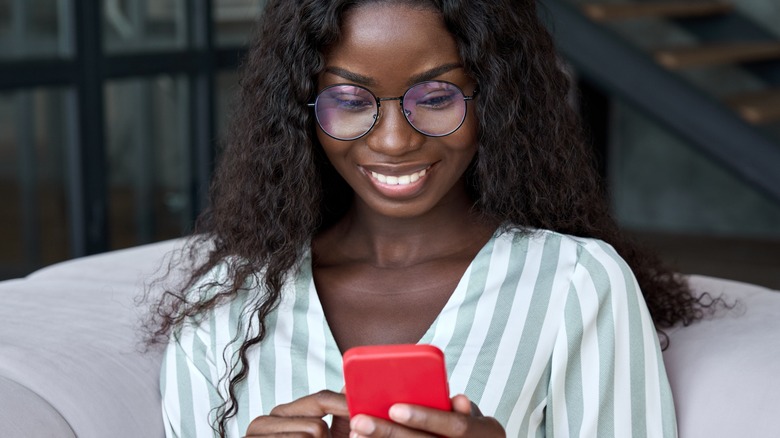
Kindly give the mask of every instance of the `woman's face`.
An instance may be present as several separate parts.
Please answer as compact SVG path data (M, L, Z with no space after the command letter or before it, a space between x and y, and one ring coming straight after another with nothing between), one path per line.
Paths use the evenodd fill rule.
M371 211L390 217L416 217L448 204L461 205L467 197L463 175L476 153L477 123L473 101L468 101L465 121L454 133L441 137L430 137L417 132L405 119L397 99L381 102L378 120L369 133L355 140L343 141L332 138L318 128L317 135L329 160L356 193L357 208L367 207ZM380 98L402 96L411 85L426 80L441 80L456 84L467 97L473 94L476 84L464 71L454 38L446 29L440 16L436 11L386 3L372 3L349 10L344 16L341 41L326 52L326 70L319 76L318 91L335 84L361 85Z

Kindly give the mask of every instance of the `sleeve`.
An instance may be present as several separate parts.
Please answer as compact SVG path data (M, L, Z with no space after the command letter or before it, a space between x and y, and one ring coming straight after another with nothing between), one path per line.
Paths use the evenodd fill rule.
M671 391L663 363L657 335L636 279L628 266L611 246L599 241L589 241L580 246L577 264L575 265L566 301L563 319L553 348L546 428L548 437L677 437L675 414Z
M197 438L218 436L212 428L213 413L212 409L222 403L217 388L218 379L215 367L201 329L186 326L172 336L164 355L160 379L163 419L167 437Z

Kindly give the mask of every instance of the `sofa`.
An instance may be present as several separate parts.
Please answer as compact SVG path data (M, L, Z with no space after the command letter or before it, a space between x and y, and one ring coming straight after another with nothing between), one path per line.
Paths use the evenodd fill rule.
M0 282L0 437L148 437L164 436L157 380L162 351L145 348L140 322L146 309L137 299L160 266L163 257L184 241L172 240L63 262L42 269L23 278ZM679 437L780 437L780 293L762 287L712 277L690 276L695 291L721 295L738 304L733 308L688 326L669 329L670 346L663 354L677 406Z

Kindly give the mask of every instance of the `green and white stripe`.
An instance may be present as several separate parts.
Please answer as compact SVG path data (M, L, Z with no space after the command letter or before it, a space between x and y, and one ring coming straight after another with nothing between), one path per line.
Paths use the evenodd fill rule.
M467 269L446 305L420 341L439 346L445 353L452 394L464 393L477 403L484 414L498 418L512 437L676 437L675 411L654 328L633 273L610 246L601 241L573 237L540 230L530 235L517 232L498 233L485 245ZM252 418L267 413L275 406L323 389L340 391L343 386L341 355L328 326L312 278L310 257L307 253L294 277L284 286L282 302L267 320L268 335L262 343L249 351L249 375L239 388L239 414L229 423L231 436L242 436ZM256 287L229 304L214 310L198 324L182 327L172 339L163 364L161 387L168 436L174 437L214 437L209 423L225 392L225 375L243 338L236 333L255 332L246 311L260 294ZM224 267L218 267L208 279L220 279L226 275Z

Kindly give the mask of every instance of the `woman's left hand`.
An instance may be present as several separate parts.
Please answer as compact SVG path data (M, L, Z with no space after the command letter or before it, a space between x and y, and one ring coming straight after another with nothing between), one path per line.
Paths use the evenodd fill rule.
M350 424L352 432L350 438L391 437L429 437L433 436L456 437L506 437L505 432L497 420L491 417L482 416L477 407L464 395L457 395L452 398L453 411L449 412L415 405L397 404L391 407L389 414L393 422L365 415L357 415L351 419Z

